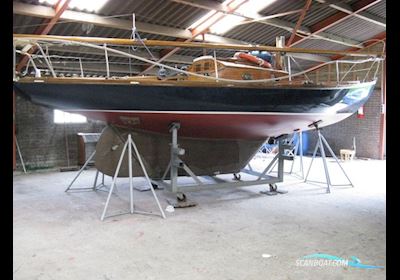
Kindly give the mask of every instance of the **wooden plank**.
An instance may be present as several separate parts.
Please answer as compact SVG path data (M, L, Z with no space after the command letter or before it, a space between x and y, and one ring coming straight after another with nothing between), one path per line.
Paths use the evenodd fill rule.
M242 50L248 51L253 50L276 52L304 53L313 54L324 54L337 55L363 57L376 56L381 53L371 51L367 52L360 52L329 50L297 48L290 48L286 47L282 48L272 47L274 46L256 45L223 44L213 43L191 42L168 41L156 40L146 40L145 43L148 46L178 47L185 48L198 48L219 49ZM44 35L22 34L14 34L14 40L19 38L21 42L23 39L30 40L55 41L78 42L97 44L120 45L141 45L142 42L130 39L118 38L81 37L77 36L58 36Z

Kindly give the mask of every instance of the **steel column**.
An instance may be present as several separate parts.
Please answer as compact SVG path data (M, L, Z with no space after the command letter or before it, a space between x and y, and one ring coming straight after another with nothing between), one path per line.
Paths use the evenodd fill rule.
M386 142L385 144L386 139L385 135L386 131L386 58L383 62L381 73L381 92L383 104L381 104L382 108L381 107L380 125L379 146L379 157L382 161L385 157L385 148Z
M16 170L16 121L15 117L16 113L16 106L15 95L15 91L13 91L13 170Z

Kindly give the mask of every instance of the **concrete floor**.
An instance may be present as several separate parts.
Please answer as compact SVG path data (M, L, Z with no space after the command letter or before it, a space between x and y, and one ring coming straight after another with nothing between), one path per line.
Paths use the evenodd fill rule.
M243 188L193 192L188 195L200 205L193 208L177 209L164 220L157 216L139 215L121 215L99 221L107 193L101 192L64 193L65 188L77 172L48 172L14 176L14 279L104 279L335 279L385 279L385 268L369 270L350 267L297 267L295 261L306 255L320 253L334 255L348 259L352 256L358 257L362 263L379 266L386 266L386 217L385 204L386 170L385 161L365 160L355 160L342 164L356 187L332 187L332 194L326 194L324 186L296 182L295 176L285 175L285 182L277 185L290 192L284 195L268 196L258 194L266 186L255 186ZM127 179L121 179L118 184L118 191L110 206L110 212L129 209ZM150 192L134 191L137 208L157 212L157 208ZM92 185L95 170L86 170L75 186ZM333 183L346 183L333 161L329 160ZM322 162L317 161L313 167L309 179L323 179ZM252 164L259 168L268 162L269 158L259 157ZM158 189L157 193L163 207L167 206L164 191ZM144 179L137 178L135 184L144 185ZM305 158L305 168L309 163L311 158ZM112 182L107 176L106 183Z

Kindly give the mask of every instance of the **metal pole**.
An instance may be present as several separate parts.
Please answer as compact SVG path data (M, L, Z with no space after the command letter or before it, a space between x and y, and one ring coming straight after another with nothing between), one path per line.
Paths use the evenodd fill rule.
M164 212L162 208L155 192L153 186L143 163L140 155L136 146L135 142L131 140L131 144L133 145L138 160L142 168L144 174L146 178L150 188L158 206L162 216L165 220L166 217Z
M52 66L51 67L51 63L48 61L47 57L44 52L40 45L37 42L36 44L43 56L43 57L53 76L54 77L56 77L56 75Z
M132 144L131 134L129 134L128 137L128 152L129 170L129 175L130 193L130 210L132 214L134 210L133 199L133 187L132 168L132 147L131 142Z
M219 77L218 71L218 67L216 57L216 52L214 49L214 60L215 74L216 79L220 78Z
M328 167L327 166L326 157L325 153L321 136L319 129L318 132L318 140L319 144L324 167L326 179L327 181L327 192L330 193L330 187L331 183L329 175Z
M162 177L161 178L162 181L164 181L164 179L165 179L167 175L170 170L171 164L171 160L168 164L168 165Z
M79 58L80 68L81 74L82 79L84 76L83 68L81 58Z
M170 172L171 190L173 193L177 192L177 183L178 169L176 165L177 159L177 157L176 152L178 148L177 137L177 129L178 129L175 124L173 124L172 129L172 137L171 156L171 165Z
M336 61L336 72L337 82L338 84L340 79L339 78L340 73L339 75L339 68L338 61Z
M291 67L290 56L287 56L288 60L287 58L288 63L288 67L289 77L289 81L292 81L291 72Z
M128 140L127 142L125 142L121 155L116 169L114 177L112 182L107 200L102 214L101 219L103 221L108 207L111 196L113 192L113 191L117 178L122 162L128 144Z
M308 176L310 172L310 170L312 166L313 162L315 158L318 147L318 142L317 142L314 150L311 162L305 178L306 179L304 179L306 183Z
M280 181L283 181L284 167L284 160L283 156L284 154L283 139L279 139L278 142L278 177Z
M303 161L303 148L302 135L302 131L299 131L299 141L300 157L300 167L301 169L302 179L304 178L304 174Z
M299 139L296 143L294 150L293 156L293 160L291 166L291 168L289 174L292 174L294 165L298 150L299 144Z
M16 109L15 90L13 90L13 170L16 170L16 143L15 139L16 135L15 132L16 134Z
M16 78L16 49L15 42L13 42L13 79L15 82Z
M297 157L297 154L299 151L300 155L300 166L301 178L304 179L304 175L303 160L303 152L302 135L302 131L298 131L298 136L299 138L296 144L294 155L294 157L291 168L290 173L290 174L293 172L294 162Z
M106 64L107 78L111 77L110 76L109 64L108 57L107 48L107 44L104 44L104 48L105 54Z
M132 13L132 34L133 40L136 40L135 35L136 30L135 19L135 13Z
M347 175L345 171L338 160L336 156L329 145L324 136L321 133L321 138L322 140L325 144L331 154L334 158L337 163L348 180L349 181L351 186L354 187L354 186L351 181Z
M97 169L94 182L93 187L94 192L96 190L97 182L99 173L99 169L98 171Z
M72 185L82 172L94 156L96 152L97 151L93 151L93 152L85 163L81 168L78 173L72 181L65 191L66 192L70 189Z
M279 151L278 154L274 156L273 160L269 163L269 164L259 176L257 179L257 180L261 180L264 176L264 175L268 173L269 170L273 170L272 169L271 167L275 166L276 162L277 161L279 156ZM279 165L278 168L279 170Z
M15 138L15 140L18 152L21 162L24 172L25 173L27 173L24 162L22 156L22 154L21 154L17 139L16 135Z
M382 65L381 76L381 108L380 123L379 144L379 155L381 160L383 160L385 155L385 145L386 139L385 141L386 121L386 60L384 60Z

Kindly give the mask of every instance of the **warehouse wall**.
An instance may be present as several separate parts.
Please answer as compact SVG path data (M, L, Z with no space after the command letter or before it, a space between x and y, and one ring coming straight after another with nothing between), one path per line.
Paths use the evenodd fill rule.
M339 149L351 149L353 144L353 136L356 140L356 157L365 158L379 159L379 142L380 128L381 106L381 90L377 88L364 106L364 111L365 117L362 119L357 118L357 114L354 114L348 118L340 122L323 128L322 133L330 145L335 154L339 155ZM307 153L312 155L316 142L316 131L311 131L307 132L308 138L308 146Z
M55 124L53 121L53 109L35 105L23 98L17 94L16 97L16 134L24 162L27 168L32 170L39 169L67 166L67 160L65 134L67 135L69 153L70 165L77 165L78 157L78 153L77 132L100 132L104 128L105 124L101 122L88 120L88 123L76 124ZM19 157L17 154L17 170L22 168Z

